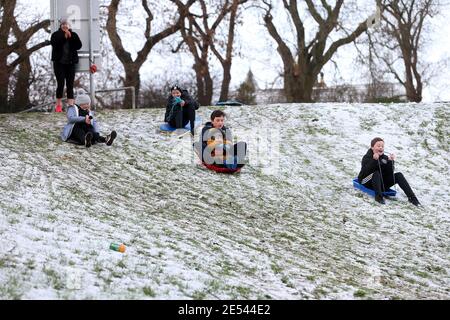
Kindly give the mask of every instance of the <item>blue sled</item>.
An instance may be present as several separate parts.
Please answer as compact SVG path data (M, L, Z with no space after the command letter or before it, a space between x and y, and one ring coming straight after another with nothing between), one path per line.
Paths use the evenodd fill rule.
M356 177L353 181L353 185L355 188L360 190L368 194L373 197L375 197L375 191L371 189L367 188L363 185L359 183L357 178ZM397 192L396 191L392 189L388 189L387 191L383 192L383 196L386 196L395 197Z
M167 123L162 123L164 124L161 124L159 128L160 128L161 131L169 132L173 132L177 130L177 129L171 126ZM201 124L201 118L196 118L194 127L196 127ZM190 130L190 123L189 123L182 129Z

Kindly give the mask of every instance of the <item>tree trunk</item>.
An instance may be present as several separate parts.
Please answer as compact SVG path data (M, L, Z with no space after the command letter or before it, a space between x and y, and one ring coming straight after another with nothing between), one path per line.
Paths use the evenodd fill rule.
M136 70L134 64L125 64L124 66L126 77L125 76L124 86L127 87L134 87L135 89L135 97L137 100L138 95L140 91L140 84L141 86L140 75L139 70ZM124 109L131 109L133 105L133 98L132 94L130 90L126 90L123 106Z
M10 74L10 69L8 66L8 57L11 52L8 41L9 37L10 31L14 22L14 12L16 4L16 0L11 1L1 1L2 14L0 17L0 112L5 113L10 112L10 108L8 102L8 90Z
M219 100L222 101L228 101L230 83L231 81L231 63L226 63L224 64L223 65L223 79L221 87L221 91Z
M230 12L230 17L228 31L228 37L227 41L225 57L222 56L216 48L214 41L211 44L211 48L213 52L222 64L223 70L223 79L221 87L220 97L220 101L227 101L229 97L229 89L231 80L231 76L232 58L235 35L235 29L239 6L247 2L247 0L233 0L231 5L228 9L226 6L221 9L225 12Z
M406 95L408 101L413 102L420 103L422 100L422 94L421 90L414 88L414 85L411 83L405 83Z
M45 20L32 25L23 31L19 27L14 13L16 6L16 0L9 1L0 1L1 12L0 23L0 112L14 112L14 105L9 102L8 90L9 86L10 78L17 66L21 65L25 60L29 61L29 56L34 52L50 44L48 39L29 48L27 45L32 36L42 29L47 28L50 24L50 20ZM17 97L24 98L28 97L28 93L23 93L24 97L20 96L22 93ZM10 37L12 30L14 33L14 38ZM21 89L28 88L27 84ZM11 56L14 52L17 56Z
M6 72L1 71L3 72L0 72L0 113L7 113L11 112L11 109L8 102L8 94L9 74ZM6 63L6 61L0 61L0 70L4 70L7 68Z
M419 50L416 48L411 48L408 36L406 39L402 37L402 58L404 63L405 69L405 80L402 85L405 87L407 99L411 102L422 102L422 80L420 75L416 71L417 63L413 62L412 55L413 50Z
M198 100L199 104L203 106L207 106L211 105L212 101L213 89L213 81L211 77L207 63L206 64L202 61L195 62L194 68L196 75L197 88Z
M284 76L284 89L287 101L288 103L300 102L309 103L313 102L312 96L313 92L313 89L317 75L303 72L300 72L297 64L287 67Z
M32 70L32 68L29 57L23 61L20 65L17 74L17 79L16 86L14 90L14 95L12 99L11 103L14 107L15 111L19 111L24 110L30 105L29 93L30 77Z

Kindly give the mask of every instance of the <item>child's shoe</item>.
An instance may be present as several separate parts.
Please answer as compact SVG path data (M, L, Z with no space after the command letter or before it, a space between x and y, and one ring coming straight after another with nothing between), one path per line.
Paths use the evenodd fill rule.
M381 204L385 204L385 201L382 195L376 195L375 197L375 201Z
M413 197L409 197L408 200L411 203L415 206L419 206L421 205L417 198L414 195Z
M110 134L106 136L106 140L105 142L107 146L111 146L112 145L114 140L116 139L117 135L116 131L113 130Z
M92 145L93 134L90 132L88 132L85 137L85 144L86 148L90 148Z

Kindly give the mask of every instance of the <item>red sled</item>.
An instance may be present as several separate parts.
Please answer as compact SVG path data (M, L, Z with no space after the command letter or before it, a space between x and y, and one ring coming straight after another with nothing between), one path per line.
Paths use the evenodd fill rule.
M208 164L204 162L201 163L207 168L207 169L212 170L218 173L231 174L235 173L239 173L241 171L242 167L241 168L231 169L217 166L217 165L212 164Z
M242 167L234 169L231 169L223 167L213 164L209 164L203 161L202 160L202 165L208 169L214 171L218 173L231 174L238 173L241 171ZM194 150L197 155L201 161L199 154L201 148L200 144L196 142L195 144L194 142Z

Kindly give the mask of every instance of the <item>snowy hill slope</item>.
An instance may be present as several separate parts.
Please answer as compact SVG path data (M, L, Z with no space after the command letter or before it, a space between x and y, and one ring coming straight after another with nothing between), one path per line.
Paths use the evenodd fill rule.
M155 132L164 110L148 110L100 112L98 116L104 134L115 128L120 135L112 147L98 146L87 149L60 142L58 135L65 122L65 114L0 115L0 232L3 244L0 253L0 299L368 299L450 299L450 234L449 133L450 105L392 105L307 104L225 108L236 137L250 142L249 165L238 175L226 176L207 171L196 163L189 138L179 139ZM396 170L404 173L425 208L418 209L409 204L400 189L398 199L383 206L377 205L372 198L353 189L351 179L359 173L361 159L375 135L385 138L387 151L397 153ZM123 242L128 246L125 255L109 250L110 242ZM212 108L200 108L202 119L208 118ZM270 159L257 162L267 151ZM263 148L268 140L273 145L272 149ZM262 135L262 142L257 143L254 135Z

